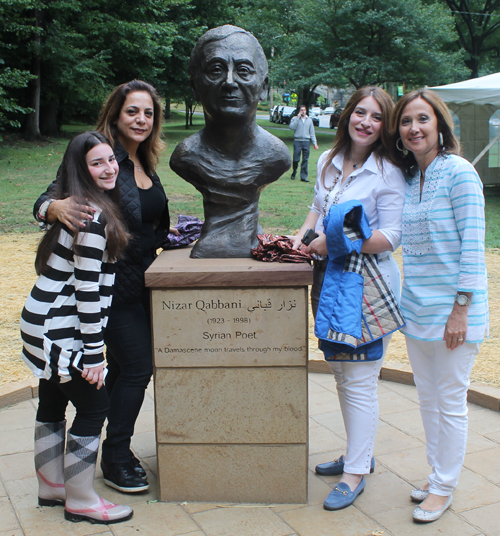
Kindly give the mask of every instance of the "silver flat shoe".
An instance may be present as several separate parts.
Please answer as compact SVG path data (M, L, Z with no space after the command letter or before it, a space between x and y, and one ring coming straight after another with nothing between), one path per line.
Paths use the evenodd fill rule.
M447 509L451 506L453 497L450 495L444 505L440 510L435 511L423 510L420 506L416 507L413 513L413 517L414 521L422 523L427 523L435 521L439 519Z
M418 489L413 489L410 494L410 497L412 501L417 502L423 502L427 497L430 491L426 490Z

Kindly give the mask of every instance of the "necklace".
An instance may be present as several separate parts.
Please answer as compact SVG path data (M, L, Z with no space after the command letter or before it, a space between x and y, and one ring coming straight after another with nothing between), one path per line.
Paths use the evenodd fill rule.
M329 198L331 193L336 186L341 176L340 172L334 179L332 186L328 188L324 199L323 212L323 217L326 217L329 203ZM336 193L330 205L330 206L338 204L340 198L346 189L348 188L355 178L352 174L347 180L343 187Z
M140 172L144 171L143 170L143 168L139 165L134 162L130 156L129 157L130 161L131 161L136 169Z

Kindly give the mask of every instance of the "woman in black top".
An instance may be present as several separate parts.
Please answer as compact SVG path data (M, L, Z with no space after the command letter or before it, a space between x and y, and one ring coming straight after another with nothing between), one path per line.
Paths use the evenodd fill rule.
M107 348L108 375L106 379L106 387L110 396L110 407L106 439L103 443L101 464L106 485L124 492L144 491L149 487L144 470L129 448L134 428L152 372L152 355L149 292L145 287L144 272L152 262L169 228L168 200L158 177L154 171L163 144L160 139L162 114L160 101L155 89L145 82L135 80L119 86L110 94L101 112L97 127L112 143L119 166L118 184L120 192L120 208L131 237L122 259L118 260L113 303L104 337ZM73 228L93 218L93 208L75 203L75 199L52 200L51 193L55 187L54 182L35 204L34 215L42 226L58 220Z

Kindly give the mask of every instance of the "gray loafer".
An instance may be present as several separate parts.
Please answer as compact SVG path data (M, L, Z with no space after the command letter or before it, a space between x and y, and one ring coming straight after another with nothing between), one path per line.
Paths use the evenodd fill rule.
M339 458L332 461L317 465L315 469L316 474L324 476L334 476L343 474L344 468L344 455L341 455ZM372 457L370 467L370 473L373 473L375 469L375 459L376 458Z

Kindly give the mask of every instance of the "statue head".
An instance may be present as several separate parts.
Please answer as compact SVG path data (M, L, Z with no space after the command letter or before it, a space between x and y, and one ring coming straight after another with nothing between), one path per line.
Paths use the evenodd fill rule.
M191 54L189 69L191 84L196 97L202 104L206 115L217 120L238 120L256 113L258 101L266 97L268 82L268 64L261 45L253 35L239 27L227 25L208 30L198 41Z

